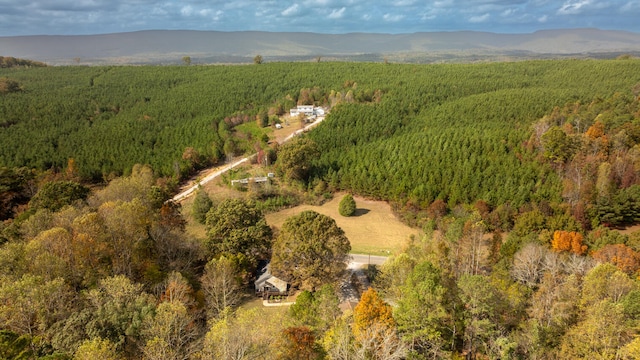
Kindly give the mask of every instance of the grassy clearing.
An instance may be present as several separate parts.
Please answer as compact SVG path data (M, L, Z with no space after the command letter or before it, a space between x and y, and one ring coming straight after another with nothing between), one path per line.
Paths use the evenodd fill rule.
M203 188L214 202L217 203L225 199L242 197L246 195L223 184L221 178L218 178L204 185ZM190 196L181 202L182 212L183 215L187 221L186 227L185 229L188 234L198 239L202 239L206 238L206 233L205 226L194 221L191 213L193 201L196 196Z
M391 209L390 205L385 202L368 200L360 197L354 196L357 206L356 215L351 217L343 217L338 212L338 205L344 194L338 192L332 200L320 206L302 205L266 215L268 224L279 229L287 218L306 210L313 210L319 213L332 217L340 228L344 230L351 243L353 253L360 253L376 255L387 255L399 252L407 242L412 235L419 236L419 230L409 227L396 218Z
M319 213L329 216L335 220L338 226L344 230L351 243L353 253L380 255L387 255L400 252L412 235L416 236L420 235L420 230L409 227L400 221L393 213L389 204L385 202L370 200L355 196L357 210L355 215L351 217L342 217L338 211L339 203L345 193L337 193L333 199L320 206L308 205L302 205L272 213L266 215L267 222L271 227L280 228L286 219L305 210L313 210ZM223 184L220 178L202 186L212 199L216 203L228 198L239 198L246 197L248 193L237 191ZM183 214L187 220L186 230L189 235L203 240L206 236L205 226L194 222L190 214L194 196L192 196L181 202Z

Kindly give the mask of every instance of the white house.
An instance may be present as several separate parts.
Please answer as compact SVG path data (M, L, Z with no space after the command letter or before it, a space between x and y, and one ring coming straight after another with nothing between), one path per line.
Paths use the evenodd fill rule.
M262 269L262 273L254 283L255 289L257 295L266 298L270 295L283 294L287 294L289 288L289 284L285 281L278 278L274 276L270 273L269 264Z
M323 109L319 107L315 107L312 105L299 105L295 108L290 109L290 116L295 117L301 114L303 114L306 116L318 115L320 116L324 115L324 109Z

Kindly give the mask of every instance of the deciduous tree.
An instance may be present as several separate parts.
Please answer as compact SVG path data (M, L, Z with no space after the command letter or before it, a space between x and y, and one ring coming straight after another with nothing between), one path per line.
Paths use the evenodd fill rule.
M544 246L534 243L528 243L521 248L514 256L513 265L511 269L511 274L514 279L530 287L535 287L539 282L542 279L544 267L544 259L548 251Z
M357 338L369 328L377 324L384 327L394 329L396 325L392 312L391 306L382 300L373 288L368 288L362 295L359 302L354 309L354 321L353 330L356 337Z
M288 218L283 225L279 235L274 243L271 267L273 274L290 282L294 285L311 290L318 288L323 284L334 282L338 279L346 268L346 263L351 246L343 230L338 227L332 218L309 210Z
M208 313L210 318L215 318L229 308L238 304L243 295L242 284L246 273L244 269L247 265L243 264L244 255L240 254L234 255L229 254L212 259L206 264L203 276L201 278L202 289L205 295Z
M86 297L90 319L85 325L85 332L89 338L99 337L109 340L116 345L119 350L130 353L137 353L136 345L141 338L142 325L148 318L152 318L155 308L156 301L153 297L142 290L142 285L134 283L125 276L119 275L103 279L99 282L98 287L87 292Z
M263 214L256 206L255 202L236 199L226 199L217 206L209 211L206 218L207 236L206 245L213 254L243 254L248 260L253 262L260 258L264 258L268 250L272 234L271 229L267 224Z
M553 239L551 245L554 250L559 252L566 251L579 255L585 254L587 250L587 246L583 244L583 237L580 233L576 232L570 232L561 230L557 230L554 232Z
M73 294L62 278L47 281L41 277L26 274L16 281L5 278L1 278L0 289L0 327L13 331L19 334L25 334L31 337L42 336L54 323L67 317L73 309L69 307L73 299Z
M632 336L629 330L626 326L621 304L617 304L607 299L592 305L586 311L586 318L568 331L564 337L560 349L560 357L568 359L613 359L620 358L622 347L631 340Z
M453 310L456 306L456 299L449 294L440 270L430 262L426 261L416 266L406 282L394 313L394 317L397 322L400 335L409 344L411 349L428 358L434 359L441 358L454 349L455 339L463 329L454 317Z
M619 270L612 264L606 262L595 267L588 272L584 279L581 297L581 306L585 309L601 301L606 300L616 303L620 301L631 291L637 287L627 274Z
M279 148L276 164L279 173L290 180L306 182L308 178L311 168L311 161L318 155L318 148L314 141L306 137L296 137Z
M106 202L117 201L129 202L136 198L146 204L150 204L154 203L153 193L154 177L153 171L149 165L133 165L130 176L120 177L110 181L108 186L100 190L93 193L89 200L90 205L97 207Z
M315 336L310 328L303 326L293 327L285 328L282 333L282 338L283 344L280 346L278 358L285 360L304 360L321 359L322 355L321 348L316 343Z
M601 262L609 262L617 266L622 271L630 275L635 275L640 268L640 254L624 244L612 244L606 245L592 254L593 258Z
M148 248L149 232L152 222L151 209L147 206L138 198L134 198L132 201L126 202L121 201L104 203L99 207L98 212L104 222L108 243L112 254L111 261L114 274L123 274L129 277L140 279L145 265L146 258L149 254L145 250Z
M120 360L124 358L119 355L114 344L107 339L102 339L98 337L83 342L78 348L75 353L73 359L76 360Z
M399 337L396 330L396 324L392 314L392 310L391 306L382 300L373 288L369 288L362 295L360 300L354 309L353 317L354 321L353 326L353 331L356 344L354 355L359 359L372 359L381 360L402 359L407 353L407 346Z
M231 359L235 360L267 358L270 353L279 350L272 347L278 337L278 327L282 319L275 312L267 315L255 308L250 310L239 310L235 313L227 312L211 326L204 338L201 354L205 359Z
M147 340L142 349L145 359L154 360L184 360L189 359L196 350L195 346L192 342L199 336L199 329L194 318L188 311L187 307L180 301L166 301L159 304L153 317L147 317L143 324L142 334Z
M355 342L350 325L346 318L341 318L326 332L322 340L323 347L329 358L333 360L348 360L353 359L355 351Z

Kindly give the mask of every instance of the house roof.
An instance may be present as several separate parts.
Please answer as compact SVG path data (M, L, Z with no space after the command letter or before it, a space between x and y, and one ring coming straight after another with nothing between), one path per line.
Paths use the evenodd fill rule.
M268 285L276 288L280 291L286 291L288 283L285 281L278 278L274 276L270 273L270 266L267 264L262 273L254 283L256 290L260 290L266 285Z

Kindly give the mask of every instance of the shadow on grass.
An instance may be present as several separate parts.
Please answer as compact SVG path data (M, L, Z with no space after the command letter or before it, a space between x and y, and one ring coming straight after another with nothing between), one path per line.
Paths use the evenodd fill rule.
M358 217L366 214L370 212L370 210L368 209L361 208L357 208L352 216L353 217Z

